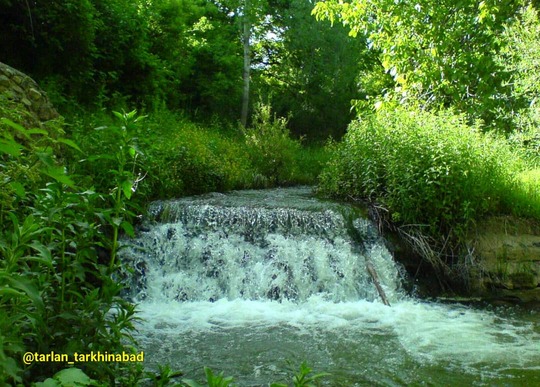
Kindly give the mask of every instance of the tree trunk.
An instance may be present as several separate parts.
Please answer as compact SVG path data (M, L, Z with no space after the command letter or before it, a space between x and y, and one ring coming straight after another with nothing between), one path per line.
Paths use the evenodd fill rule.
M243 27L243 53L244 57L243 72L243 94L242 99L241 120L241 124L244 128L247 125L249 102L250 74L251 60L250 39L251 35L250 4L250 0L245 0L244 6Z

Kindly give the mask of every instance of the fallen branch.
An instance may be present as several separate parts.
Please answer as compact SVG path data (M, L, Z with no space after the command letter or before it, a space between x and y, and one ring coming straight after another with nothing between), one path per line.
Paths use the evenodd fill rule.
M382 300L385 305L390 306L390 304L383 289L382 288L379 281L378 276L372 263L369 259L366 259L366 268L371 277L378 292Z

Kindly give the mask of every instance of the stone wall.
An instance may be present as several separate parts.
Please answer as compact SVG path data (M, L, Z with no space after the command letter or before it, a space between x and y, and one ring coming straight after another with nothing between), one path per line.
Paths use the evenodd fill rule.
M5 64L0 62L0 103L13 103L23 107L28 114L24 117L22 117L24 125L28 127L39 127L42 122L57 118L59 114L53 107L44 91L40 89L36 82L28 76L21 72Z

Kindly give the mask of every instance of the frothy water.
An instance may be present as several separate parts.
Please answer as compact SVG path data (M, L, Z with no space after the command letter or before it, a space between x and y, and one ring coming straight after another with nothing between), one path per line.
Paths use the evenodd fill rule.
M314 199L308 189L297 188L207 195L151 204L152 219L144 226L135 242L123 251L123 259L135 268L130 297L139 302L141 322L137 336L149 368L167 363L191 377L203 381L203 365L232 376L240 386L262 386L274 381L292 382L289 362L295 370L303 360L317 371L331 372L322 384L336 386L391 385L540 385L540 316L534 311L490 310L415 300L403 291L401 271L371 224L350 207ZM372 263L391 306L384 305L366 269L366 259Z

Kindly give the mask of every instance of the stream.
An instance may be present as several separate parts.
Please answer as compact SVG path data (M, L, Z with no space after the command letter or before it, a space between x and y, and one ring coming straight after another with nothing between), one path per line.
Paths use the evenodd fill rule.
M386 248L375 227L357 210L347 205L316 199L308 187L282 189L239 191L226 194L212 194L152 203L149 210L150 216L139 230L136 240L126 240L121 259L135 270L129 280L129 295L138 305L140 321L135 336L145 356L145 366L152 370L165 363L192 379L204 381L204 365L233 378L238 386L267 386L272 382L290 383L303 360L316 372L330 373L320 381L326 386L477 385L531 386L540 385L540 311L515 308L476 307L418 299L404 289L405 273ZM390 305L385 305L366 267L368 263L374 268L381 288Z

